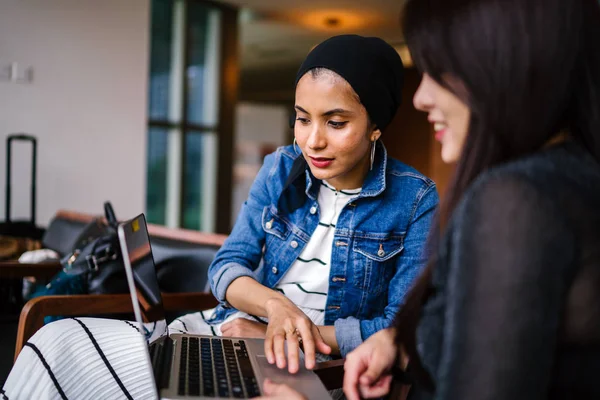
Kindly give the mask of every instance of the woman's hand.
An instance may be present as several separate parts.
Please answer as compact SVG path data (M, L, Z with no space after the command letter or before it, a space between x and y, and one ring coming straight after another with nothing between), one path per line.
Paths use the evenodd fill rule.
M381 397L389 393L392 379L390 371L397 359L398 354L397 347L395 343L395 331L392 327L380 331L374 334L358 347L347 355L344 367L345 371L343 389L348 400L358 400L362 398L372 398Z
M227 337L238 337L257 338L264 339L266 334L267 329L267 325L254 321L249 320L244 318L238 318L226 323L221 326L221 332L222 336Z
M331 348L324 341L317 327L312 322L296 305L286 298L279 299L269 299L265 305L269 322L267 329L265 341L265 354L269 363L276 363L279 368L286 368L285 343L287 339L288 372L297 373L299 366L299 343L303 344L306 369L314 368L316 361L315 355L317 351L324 354L330 354Z
M278 384L274 383L268 379L266 379L263 386L264 396L254 399L261 400L307 400L307 398L293 389L288 386L284 384Z

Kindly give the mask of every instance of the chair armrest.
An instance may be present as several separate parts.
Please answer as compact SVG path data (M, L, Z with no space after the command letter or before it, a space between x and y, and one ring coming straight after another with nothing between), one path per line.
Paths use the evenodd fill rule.
M313 370L320 379L325 386L327 390L332 390L340 388L343 386L344 372L344 367L345 359L337 359L339 360L334 360L317 363L317 364Z
M162 293L163 304L166 311L191 310L206 310L217 306L218 302L211 292L197 292L195 293Z
M68 316L79 315L88 315L112 313L133 313L131 298L130 294L103 294L101 295L67 295L43 296L33 299L26 303L21 312L18 328L15 349L15 361L23 346L44 323L44 317L60 315ZM162 293L164 309L168 311L183 310L200 310L212 308L217 305L217 301L211 293Z
M17 278L31 276L39 278L50 278L59 272L63 268L59 262L30 263L20 263L17 261L2 261L0 264L0 278Z

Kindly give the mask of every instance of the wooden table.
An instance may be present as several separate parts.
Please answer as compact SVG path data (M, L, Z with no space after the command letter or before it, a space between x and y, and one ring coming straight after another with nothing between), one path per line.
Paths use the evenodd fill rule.
M57 274L62 268L61 264L58 262L30 263L20 263L14 259L10 261L0 261L0 278L21 278L31 276L38 278L50 278Z

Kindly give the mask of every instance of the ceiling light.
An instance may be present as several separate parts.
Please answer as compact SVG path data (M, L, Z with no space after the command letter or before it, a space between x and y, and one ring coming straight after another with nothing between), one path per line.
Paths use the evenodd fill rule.
M335 17L327 17L324 22L326 26L333 28L335 28L339 26L341 22L339 18Z
M349 32L356 31L366 28L376 26L380 23L381 17L375 14L362 11L358 12L343 10L314 10L300 15L299 17L295 17L296 22L303 26L316 30L323 31L336 31L336 30Z

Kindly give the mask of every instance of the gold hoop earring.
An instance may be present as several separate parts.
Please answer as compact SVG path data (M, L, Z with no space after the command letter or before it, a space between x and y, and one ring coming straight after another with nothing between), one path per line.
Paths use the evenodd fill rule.
M298 153L302 152L298 150L297 142L295 136L294 139L293 144L294 150Z
M370 170L372 170L375 156L376 146L377 139L373 140L375 141L372 141L371 151L370 158Z

